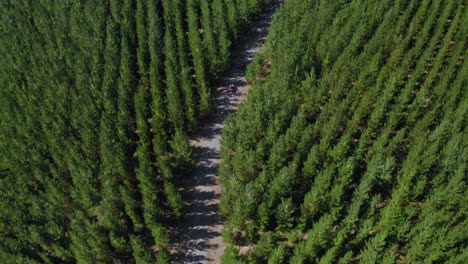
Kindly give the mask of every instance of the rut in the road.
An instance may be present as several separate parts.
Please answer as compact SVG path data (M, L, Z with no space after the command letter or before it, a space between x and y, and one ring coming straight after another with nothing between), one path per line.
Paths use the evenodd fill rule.
M190 143L194 150L194 157L197 162L191 178L187 180L183 195L187 205L186 221L179 229L175 235L176 239L170 248L174 263L219 263L225 247L221 237L221 233L223 226L223 221L219 211L220 188L217 171L221 161L219 157L221 130L224 126L224 121L229 114L235 111L237 107L247 93L250 87L247 83L245 77L245 65L251 62L266 37L273 13L283 0L276 0L274 5L260 16L258 22L254 23L251 30L247 35L240 38L238 48L234 52L232 66L225 76L216 90L213 102L214 106L213 115L207 119L199 131ZM237 90L231 92L226 88L231 84L237 85Z

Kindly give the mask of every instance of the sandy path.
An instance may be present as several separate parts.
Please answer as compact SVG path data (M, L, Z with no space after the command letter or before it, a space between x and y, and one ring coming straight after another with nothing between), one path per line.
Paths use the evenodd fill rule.
M225 247L221 235L223 227L223 220L219 212L220 187L217 172L221 159L219 158L221 130L224 126L224 121L229 114L235 111L250 88L245 79L245 67L241 66L250 63L256 54L260 46L264 42L274 12L283 0L275 0L276 5L266 11L260 17L246 36L241 37L239 41L240 45L234 53L232 66L220 83L220 87L216 89L213 103L215 107L212 116L205 121L197 134L193 138L190 143L194 150L194 157L197 163L192 176L187 182L183 195L187 205L186 221L175 234L176 239L170 247L174 263L220 263L220 258L223 254ZM233 83L238 87L237 91L229 91L226 87Z

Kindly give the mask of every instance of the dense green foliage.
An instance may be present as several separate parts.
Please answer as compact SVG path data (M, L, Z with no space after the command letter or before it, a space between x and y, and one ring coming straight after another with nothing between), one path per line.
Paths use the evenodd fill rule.
M0 106L0 263L142 263L169 263L166 246L170 238L166 229L168 223L181 218L184 208L178 188L179 179L185 175L191 163L191 151L188 144L188 134L197 127L197 120L210 112L210 87L228 63L231 49L239 34L269 0L66 0L54 1L1 0L0 5Z
M264 49L249 68L248 76L253 87L246 101L235 116L227 122L223 134L221 177L223 185L222 212L229 218L223 237L231 243L222 260L226 263L467 263L468 198L466 185L468 149L467 41L468 20L466 2L460 0L446 1L368 0L334 1L312 0L289 0L276 14ZM236 245L250 245L252 249L240 258Z

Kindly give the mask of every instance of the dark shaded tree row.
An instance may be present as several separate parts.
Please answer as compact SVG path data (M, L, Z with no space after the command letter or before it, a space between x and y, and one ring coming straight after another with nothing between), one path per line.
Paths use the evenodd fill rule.
M466 263L466 244L467 212L466 184L468 143L466 130L468 113L467 78L466 8L461 1L409 1L397 0L375 1L344 1L290 0L275 15L265 48L249 68L248 77L253 86L247 101L227 123L223 133L222 164L220 169L223 191L221 209L228 219L223 238L230 243L223 258L225 263ZM251 250L239 257L239 245L252 245Z
M198 120L210 113L211 87L229 63L230 52L239 35L269 0L153 0L19 1L0 1L0 56L2 60L0 70L0 211L0 263L170 263L167 247L171 236L166 229L168 224L183 217L184 209L178 186L181 178L186 176L191 166L191 153L187 136L197 128Z

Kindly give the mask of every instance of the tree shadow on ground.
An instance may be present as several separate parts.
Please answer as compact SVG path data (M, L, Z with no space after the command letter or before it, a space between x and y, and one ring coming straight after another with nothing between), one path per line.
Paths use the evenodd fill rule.
M232 54L232 67L224 74L225 78L220 81L213 93L213 102L214 108L210 116L201 121L202 125L198 132L191 137L196 146L201 145L203 147L194 147L193 157L197 162L190 178L186 177L183 181L182 195L187 204L187 215L183 224L173 229L172 233L173 240L170 249L173 263L204 263L208 261L216 261L206 257L206 250L219 248L223 245L208 245L210 239L217 238L221 235L219 231L214 231L212 227L221 225L224 221L219 212L219 195L213 186L217 185L217 173L219 166L219 139L226 118L235 111L249 87L245 79L245 66L251 62L261 43L265 40L274 11L284 0L275 0L275 6L259 16L258 22L254 23L251 30L244 36L240 36L239 44ZM231 83L240 89L233 90L227 89Z

